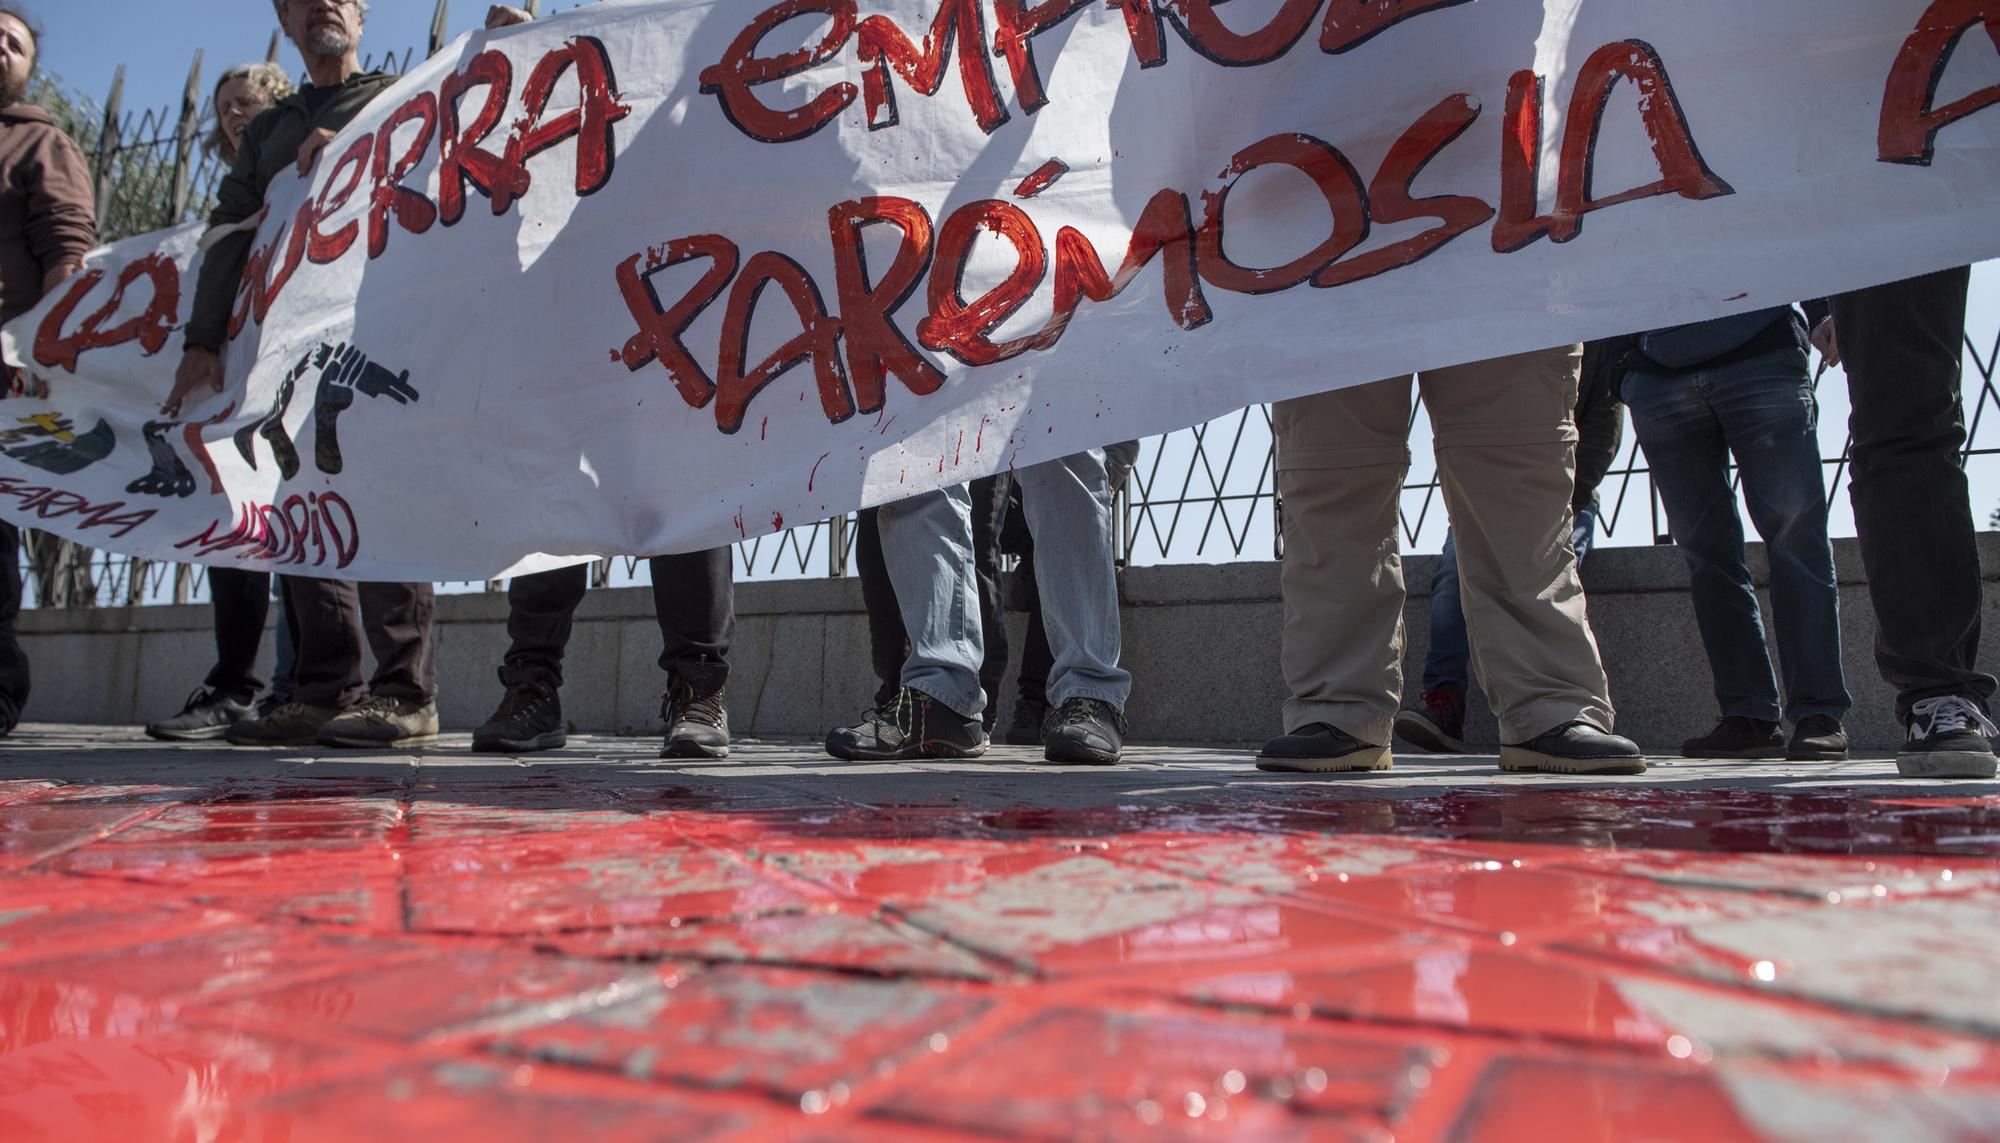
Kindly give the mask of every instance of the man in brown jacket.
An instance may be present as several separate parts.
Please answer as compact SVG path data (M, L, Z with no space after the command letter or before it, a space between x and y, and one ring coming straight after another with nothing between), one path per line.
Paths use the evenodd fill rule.
M95 223L91 182L83 156L44 110L23 102L38 52L37 32L24 16L0 3L0 325L34 308L45 293L77 270L85 253L95 244ZM15 632L23 593L19 567L19 532L14 525L0 521L0 737L12 731L29 694L29 665ZM7 369L0 397L13 393L18 379Z
M236 745L396 746L431 741L437 736L436 673L432 635L433 589L430 583L355 583L282 576L288 605L297 619L299 635L294 700L258 718L234 723L225 734ZM393 77L360 72L358 46L366 13L366 0L271 0L284 31L304 59L310 83L256 118L245 128L234 165L221 184L211 226L228 226L253 218L264 205L266 191L282 173L309 170L326 142L393 82ZM223 358L231 310L254 237L246 231L224 236L209 249L186 327L184 355L163 413L178 416L184 402L205 400L224 388ZM362 673L364 636L378 667L364 688Z

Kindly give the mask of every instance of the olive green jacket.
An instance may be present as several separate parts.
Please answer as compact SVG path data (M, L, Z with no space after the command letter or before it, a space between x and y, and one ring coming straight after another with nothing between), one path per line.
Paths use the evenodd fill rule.
M338 130L353 120L368 103L396 82L396 77L378 72L350 76L315 116L308 107L304 89L284 99L245 126L234 164L218 186L217 204L209 219L211 227L232 225L254 217L264 206L267 189L279 175L295 166L300 147L315 129ZM226 235L211 247L204 262L185 333L185 345L220 351L228 338L228 326L243 271L256 235L247 230Z

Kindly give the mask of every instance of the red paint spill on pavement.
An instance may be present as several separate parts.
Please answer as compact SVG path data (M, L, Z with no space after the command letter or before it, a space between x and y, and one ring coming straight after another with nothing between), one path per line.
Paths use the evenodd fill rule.
M599 738L546 767L455 758L450 766L247 751L209 781L188 779L190 752L133 746L91 778L83 750L53 779L61 742L12 741L0 787L0 1119L13 1139L387 1139L446 1125L465 1138L1208 1138L1548 1138L1552 1124L1596 1138L1762 1139L1789 1107L1853 1123L1972 1123L2000 1098L1994 1002L1932 981L1991 975L2000 906L2000 798L1667 787L1415 787L1375 796L1366 784L1177 768L1166 781L1130 766L1079 793L1033 799L1016 769L911 770L876 784L802 754L751 746L732 766L782 760L788 775L745 780L651 762L651 749Z

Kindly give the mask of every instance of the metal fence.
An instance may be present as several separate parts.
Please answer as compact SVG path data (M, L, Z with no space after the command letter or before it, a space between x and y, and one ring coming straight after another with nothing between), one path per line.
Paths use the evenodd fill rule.
M1273 558L1278 551L1276 469L1269 409L1258 406L1146 442L1138 467L1116 502L1121 562L1133 565ZM125 111L122 67L102 108L70 100L66 124L91 160L107 240L206 216L223 169L199 143L214 114L205 93L202 55L196 52L180 107ZM22 555L32 606L102 606L197 602L207 598L204 569L98 553L30 536ZM855 526L851 514L744 541L735 547L738 579L753 580L849 575ZM1995 366L2000 365L2000 313L1976 313L1969 326L1964 389L1968 436L1962 458L1974 480L1975 505L2000 501L2000 447L1990 446L1989 412L2000 418ZM1636 440L1628 433L1621 459L1602 484L1601 543L1665 543L1666 523ZM1430 457L1428 424L1419 402L1411 423L1414 465L1401 502L1402 539L1411 551L1435 550L1444 541L1444 514ZM1836 372L1823 389L1822 439L1830 506L1844 503L1851 439L1845 434L1844 385ZM593 580L600 586L638 582L643 559L601 560ZM364 66L404 71L417 56L414 49L364 61ZM436 0L430 51L442 45L448 0ZM490 590L498 584L457 584L446 589ZM274 34L268 58L276 60L280 43ZM1835 533L1845 525L1837 511Z

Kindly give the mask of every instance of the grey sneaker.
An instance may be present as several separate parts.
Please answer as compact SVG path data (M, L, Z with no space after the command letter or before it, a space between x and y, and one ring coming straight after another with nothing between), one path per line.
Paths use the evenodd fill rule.
M383 696L368 698L329 721L321 728L317 740L322 745L353 748L390 747L434 742L438 733L438 717L434 702L420 702Z
M207 688L199 688L191 694L180 713L174 717L147 723L144 731L151 738L168 741L203 741L223 738L230 726L255 716L250 703Z
M1580 720L1560 725L1523 744L1502 746L1498 764L1502 770L1584 775L1643 775L1647 767L1643 754L1631 740L1611 734Z
M224 736L229 743L240 746L305 746L318 744L321 729L342 713L338 708L289 701L261 717L239 721L227 727Z
M730 738L723 690L699 690L676 677L663 697L661 715L668 728L660 752L660 758L724 759L729 756Z
M1328 723L1313 723L1267 742L1257 760L1258 769L1283 772L1336 772L1385 771L1393 768L1393 752L1389 746L1364 743Z
M1950 695L1915 702L1907 727L1908 737L1897 758L1898 773L1905 777L1993 779L2000 765L1990 739L2000 732L1975 699Z

